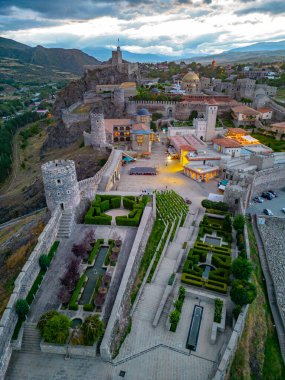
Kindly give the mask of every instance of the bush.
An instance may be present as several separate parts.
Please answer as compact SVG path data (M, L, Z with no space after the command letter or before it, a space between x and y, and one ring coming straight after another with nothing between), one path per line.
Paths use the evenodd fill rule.
M47 322L43 330L43 337L46 342L51 343L60 344L64 344L68 338L70 325L71 325L70 319L65 315L60 314L54 316L49 320Z
M19 318L24 320L26 317L29 311L29 306L28 302L24 299L18 299L15 305L15 309L17 314Z
M83 306L83 310L86 311L93 311L94 308L92 304L86 304Z
M174 306L177 311L181 312L183 304L183 300L178 299L174 301Z
M116 198L112 198L111 201L111 207L112 209L119 208L120 208L121 202L121 197L114 197Z
M225 269L221 268L218 268L214 270L209 272L209 279L212 280L228 284L229 286L230 282L229 275L229 271Z
M132 197L123 197L123 204L124 208L131 210L133 210L134 204L135 204L134 199L136 198Z
M26 298L26 300L30 306L32 302L36 293L37 293L38 289L41 284L42 281L45 274L45 271L41 270L37 277L36 278Z
M242 280L248 280L250 277L253 270L253 267L251 263L247 259L240 257L239 257L235 259L232 264L232 272L235 278Z
M110 204L109 200L106 200L100 203L100 207L101 213L102 213L110 209Z
M91 265L96 257L98 253L100 246L101 245L104 243L104 239L98 239L95 244L89 256L88 260L88 264Z
M217 298L216 300L215 298L215 305L214 318L214 322L219 323L221 322L222 314L223 304L223 300Z
M175 310L172 311L169 316L170 323L176 325L178 324L180 317L180 313L179 311L175 309Z
M230 294L232 301L238 305L243 306L241 305L251 304L254 300L256 298L257 292L255 285L253 283L243 280L239 280L237 279L233 281L232 286L230 293Z
M233 224L233 228L234 226L235 230L242 230L244 229L245 221L245 217L242 215L237 215L234 219Z
M231 258L232 257L214 253L212 257L212 264L217 267L219 268L230 269L231 265Z
M239 315L241 311L241 307L242 308L240 305L236 305L233 310L233 315L236 320L237 320Z
M84 337L84 340L87 345L92 345L103 335L104 331L104 323L100 320L98 315L93 315L86 318L82 325L82 329Z
M50 264L50 260L48 256L49 255L44 254L42 255L41 255L39 259L39 263L41 270L46 271L48 268Z
M185 287L181 286L179 288L179 295L178 299L180 300L184 300L186 292L186 291Z
M169 276L168 285L172 285L175 279L175 273L172 273L170 277Z

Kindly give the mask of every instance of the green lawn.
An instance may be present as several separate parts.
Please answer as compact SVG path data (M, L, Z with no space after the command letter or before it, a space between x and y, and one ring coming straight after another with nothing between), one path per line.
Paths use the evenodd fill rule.
M261 134L257 133L253 133L252 136L257 139L263 144L269 147L275 151L276 152L284 152L285 150L285 141L283 141L275 140L275 138Z

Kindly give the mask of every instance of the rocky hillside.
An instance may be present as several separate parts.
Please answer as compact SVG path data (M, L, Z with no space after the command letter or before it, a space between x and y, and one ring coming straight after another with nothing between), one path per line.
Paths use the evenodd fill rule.
M31 47L27 45L16 42L16 41L0 37L0 58L9 58L16 59L23 63L37 65L57 69L79 75L83 74L85 65L95 65L100 63L98 60L79 50L75 49L51 48L46 48L42 46Z

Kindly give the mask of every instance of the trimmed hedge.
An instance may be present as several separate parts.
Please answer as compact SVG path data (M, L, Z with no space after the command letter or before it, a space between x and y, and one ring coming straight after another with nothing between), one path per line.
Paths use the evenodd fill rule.
M87 278L86 274L84 273L80 278L77 283L74 291L71 297L69 304L69 309L72 310L78 310L78 306L77 302L79 295L81 291L81 289L84 283L86 278Z
M211 290L225 294L227 293L228 286L226 284L211 280L207 280L205 283L205 288L209 290Z
M226 256L218 254L213 254L212 259L212 264L217 267L219 268L230 269L231 267L231 258L230 256Z
M207 199L204 199L201 203L203 207L205 207L207 209L214 209L222 211L228 211L229 207L229 205L227 203L223 202L214 202Z
M116 219L116 224L122 226L138 226L140 222L143 211L144 210L139 208L130 212L128 216L118 216L114 219Z
M118 208L120 208L121 204L121 196L120 196L113 198L110 200L111 204L111 208L113 209Z
M212 252L215 253L224 255L231 256L231 249L229 247L221 246L213 246L212 248Z
M230 283L230 271L227 270L222 268L217 268L217 269L210 271L208 276L210 280L219 281L217 282L225 283L229 285Z
M48 256L51 262L51 260L52 260L56 252L60 242L59 241L55 241L51 247L49 253L48 252Z
M47 271L41 270L35 280L26 298L26 302L27 301L29 305L31 305L35 295L40 286L44 276L46 272Z
M100 203L100 207L101 213L103 213L108 210L110 209L110 204L109 200L106 200Z
M216 299L215 300L215 305L214 318L214 322L219 323L221 322L222 316L223 302L224 301L218 298Z
M198 278L196 279L194 279L194 276L189 275L185 273L182 273L181 280L182 283L187 283L185 284L193 285L199 287L203 287L203 281Z
M97 239L97 240L89 256L88 260L88 264L91 265L93 262L98 253L100 246L101 245L104 243L104 239Z

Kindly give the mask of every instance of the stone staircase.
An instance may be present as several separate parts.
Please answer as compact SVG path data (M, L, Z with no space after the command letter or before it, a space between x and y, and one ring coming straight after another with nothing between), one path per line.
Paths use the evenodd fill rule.
M23 352L34 353L41 353L40 348L40 343L41 339L39 331L36 328L36 324L34 323L30 323L26 322L24 328L21 351Z
M74 216L72 212L70 211L63 211L62 214L60 221L59 230L58 228L57 238L69 238L71 234L72 229L74 220Z

